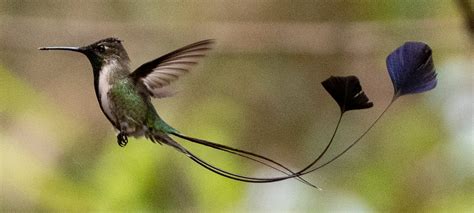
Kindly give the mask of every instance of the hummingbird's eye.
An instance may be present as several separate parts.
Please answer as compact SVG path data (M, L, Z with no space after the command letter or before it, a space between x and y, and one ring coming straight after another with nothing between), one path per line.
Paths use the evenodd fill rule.
M98 48L97 48L100 53L101 53L105 52L106 48L104 45L99 45Z

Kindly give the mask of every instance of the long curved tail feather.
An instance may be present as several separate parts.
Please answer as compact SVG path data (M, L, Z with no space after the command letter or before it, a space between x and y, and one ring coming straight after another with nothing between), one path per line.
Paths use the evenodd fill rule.
M275 161L263 156L246 151L237 149L223 145L214 143L207 141L190 137L177 133L169 133L171 134L184 139L222 151L237 155L251 160L267 166L288 175L277 178L265 178L251 177L237 174L226 171L215 166L203 160L195 155L184 147L178 143L165 133L156 133L149 136L152 141L160 141L174 148L180 152L184 154L192 160L208 170L215 173L228 178L235 180L244 182L259 183L265 183L279 181L291 178L296 178L300 181L314 188L320 189L319 188L300 177L289 169L281 164ZM271 165L272 162L275 165Z

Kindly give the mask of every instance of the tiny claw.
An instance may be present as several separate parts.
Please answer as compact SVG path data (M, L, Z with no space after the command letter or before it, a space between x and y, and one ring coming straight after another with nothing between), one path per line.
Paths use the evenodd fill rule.
M128 141L127 135L124 132L120 132L117 136L117 142L120 147L125 147L127 145Z

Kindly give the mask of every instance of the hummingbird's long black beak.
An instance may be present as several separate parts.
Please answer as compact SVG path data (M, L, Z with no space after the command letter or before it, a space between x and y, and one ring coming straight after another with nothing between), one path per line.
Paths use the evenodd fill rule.
M83 53L84 52L83 48L77 47L40 47L39 50L59 50L72 51L79 52Z

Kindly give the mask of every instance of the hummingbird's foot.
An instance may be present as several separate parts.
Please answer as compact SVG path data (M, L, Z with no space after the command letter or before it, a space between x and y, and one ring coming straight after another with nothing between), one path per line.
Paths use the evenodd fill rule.
M127 145L128 141L127 135L124 132L120 132L117 136L117 142L120 147L125 147Z

